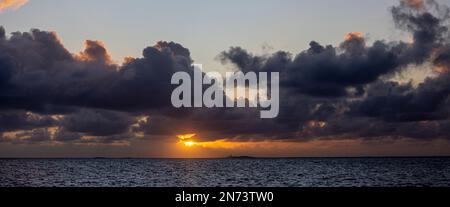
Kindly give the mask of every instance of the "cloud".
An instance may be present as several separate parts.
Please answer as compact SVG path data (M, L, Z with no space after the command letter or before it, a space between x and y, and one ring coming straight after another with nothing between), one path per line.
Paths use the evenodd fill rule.
M179 54L181 46L174 43L159 43L155 46L144 49L142 58L136 58L121 66L113 64L104 45L97 41L86 41L85 50L78 54L71 54L61 43L55 33L42 31L35 29L30 32L20 33L12 33L11 38L0 40L0 64L4 66L0 73L3 86L0 90L4 93L1 97L0 109L21 109L37 111L44 113L64 112L72 107L92 107L128 111L150 109L168 105L171 101L165 97L171 92L170 78L175 71L191 71L191 59L182 55L189 54L187 50Z
M361 32L349 32L338 45L323 45L316 41L311 41L308 49L294 54L284 51L261 55L254 54L239 45L219 54L219 60L244 72L280 72L280 113L277 119L259 119L258 109L246 108L202 108L174 109L169 101L173 86L169 83L174 72L183 71L193 75L192 65L193 61L189 49L177 43L161 41L143 50L142 57L130 57L121 65L116 64L111 58L105 45L97 40L86 40L84 50L78 53L71 53L64 46L55 33L34 29L29 32L16 32L6 37L4 28L0 27L0 133L16 133L19 140L49 140L53 142L85 144L109 144L126 143L134 140L174 138L178 135L194 133L203 141L226 140L238 141L275 140L305 141L315 139L354 139L409 138L426 140L439 138L450 139L450 75L448 71L450 61L449 22L448 8L433 1L405 1L390 9L395 25L413 36L413 42L376 40L370 45ZM395 81L394 77L407 71L412 66L432 71L433 75L417 85Z
M425 4L423 0L401 0L401 4L402 4L409 7L419 10L420 9L424 9L425 5Z
M17 9L21 7L27 3L29 1L27 0L0 0L0 12L1 12L7 9Z
M133 117L125 113L121 112L110 111L102 110L94 110L82 109L75 113L66 116L61 120L62 128L68 131L73 132L77 132L92 136L105 136L126 133L129 129L130 125L136 122Z
M52 117L23 111L0 111L0 132L10 131L23 130L28 130L36 128L49 127L54 125L56 121Z
M56 120L54 125L61 128L58 138L62 134L79 133L81 138L87 136L102 137L103 141L114 139L119 135L125 134L134 122L134 117L127 113L142 113L146 111L159 111L170 106L170 95L173 86L169 83L172 75L175 71L184 71L191 72L191 60L189 51L180 45L172 42L158 42L155 46L144 49L142 58L134 58L121 65L114 64L104 45L98 41L86 41L84 50L76 55L67 51L55 33L34 29L29 32L22 33L18 32L13 33L8 38L3 34L0 38L0 111L11 113L15 111L29 111L38 114L47 115L62 115L62 119ZM18 120L16 125L14 122L3 125L4 130L19 130L32 123ZM1 33L5 33L4 28L0 27Z
M85 49L77 55L75 57L80 60L90 62L88 61L95 62L99 62L107 64L112 64L113 62L111 58L111 56L107 51L103 43L99 41L86 40L84 45Z
M394 21L398 28L411 33L414 38L413 43L377 41L368 46L362 33L353 32L346 35L343 42L336 46L324 46L315 41L310 42L310 48L295 55L282 51L271 54L259 56L251 53L240 47L233 47L218 56L223 63L231 63L240 71L276 71L281 73L281 110L279 118L275 121L289 127L284 129L282 136L289 136L301 139L324 137L344 137L361 138L384 137L443 138L449 138L446 134L449 116L449 77L446 71L448 67L448 19L449 21L448 8L433 1L427 1L422 10L420 2L401 1L400 5L391 8ZM403 84L389 80L393 77L404 72L412 65L432 69L438 67L441 73L436 77L430 78L415 88L409 83ZM316 123L322 123L318 128Z

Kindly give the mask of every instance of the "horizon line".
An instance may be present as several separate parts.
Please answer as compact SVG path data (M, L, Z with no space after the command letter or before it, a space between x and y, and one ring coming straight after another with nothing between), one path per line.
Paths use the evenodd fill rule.
M191 158L175 157L105 157L101 156L79 157L60 157L62 156L54 157L0 157L0 159L303 159L314 158L328 159L351 158L450 158L450 155L427 155L419 156L409 155L411 156L405 155L400 156L290 156L280 157L272 156L274 157L268 156L244 156L222 157L195 157Z

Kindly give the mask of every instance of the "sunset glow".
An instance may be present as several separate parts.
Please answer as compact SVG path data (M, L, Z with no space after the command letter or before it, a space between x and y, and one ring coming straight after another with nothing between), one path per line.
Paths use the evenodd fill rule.
M187 147L191 147L196 145L196 143L192 141L188 141L184 142L184 145Z
M185 147L192 147L198 144L191 139L197 135L195 134L185 134L183 135L177 135L177 137L180 141L178 142L182 143Z

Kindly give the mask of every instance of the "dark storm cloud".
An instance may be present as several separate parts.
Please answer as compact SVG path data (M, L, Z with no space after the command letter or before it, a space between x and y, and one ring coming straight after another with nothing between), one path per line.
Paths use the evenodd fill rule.
M448 120L449 114L450 76L448 72L450 57L448 52L450 48L448 36L449 12L448 7L436 4L434 1L423 1L420 7L408 4L409 1L404 1L403 6L393 8L392 11L396 24L405 29L413 33L414 42L407 55L417 61L421 62L426 60L430 61L435 72L438 72L438 76L434 78L428 78L418 86L413 88L411 85L401 85L389 82L381 83L370 86L372 90L375 86L385 92L382 94L373 93L369 91L366 99L352 104L352 112L364 116L379 118L391 122L403 122L434 121L434 123L440 125ZM435 9L433 14L428 10L422 11L424 8ZM436 137L436 135L430 135L430 137ZM412 136L410 132L408 136Z
M323 46L316 42L311 42L309 49L300 53L293 58L286 52L279 52L267 57L261 57L255 56L238 47L232 48L228 51L222 53L220 57L224 63L228 61L238 66L241 71L267 71L280 72L281 78L280 83L283 87L294 89L293 92L315 96L336 97L349 95L347 89L353 88L361 91L363 85L375 81L382 75L389 74L399 67L401 59L396 51L401 51L403 47L392 47L382 42L376 42L372 47L366 47L364 41L356 42L353 40L346 40L338 49L331 46ZM339 53L340 49L344 52Z
M437 72L446 73L450 72L450 45L447 45L444 50L439 51L436 57L433 62L433 63L436 67L435 69Z
M6 35L4 27L0 26L0 39L2 40L6 38Z
M52 139L60 142L109 144L128 141L140 134L150 138L165 137L174 137L179 134L196 133L201 140L229 139L242 140L275 139L291 139L295 140L352 138L373 139L382 137L399 138L405 137L419 139L450 138L449 104L450 84L449 65L450 61L449 22L448 8L433 1L403 0L398 6L391 8L394 23L399 28L410 33L413 38L412 42L389 42L377 39L370 45L362 34L354 32L347 34L344 41L336 46L324 45L312 40L308 49L295 54L283 51L267 55L256 55L240 47L233 47L218 56L224 64L231 63L242 72L280 72L280 115L275 119L260 119L257 109L248 108L240 109L211 108L175 109L171 106L170 97L173 88L170 84L172 75L180 70L192 74L192 59L188 49L174 42L158 42L155 46L144 48L141 58L128 58L122 66L113 62L104 44L99 41L86 41L84 51L74 54L67 51L54 33L37 30L23 33L16 32L7 37L0 27L0 112L0 132L19 131L18 138L30 142L43 142ZM411 83L400 83L391 79L396 75L403 72L411 65L434 71L434 76L416 86ZM27 111L31 111L39 119L27 117ZM50 115L60 115L56 119Z
M22 111L0 111L0 132L19 130L30 130L36 128L48 127L52 126L56 124L56 120L48 116L42 116L35 114L29 113Z
M447 6L438 4L433 1L401 1L400 5L391 9L394 21L398 28L410 32L413 38L413 43L376 41L370 46L360 33L349 33L338 47L324 46L312 40L310 48L295 55L282 51L269 55L260 56L252 54L241 47L233 47L218 56L223 63L232 63L238 69L245 72L252 71L271 71L280 72L282 91L280 96L281 104L280 115L276 121L290 127L285 131L291 131L298 137L353 137L357 138L384 137L445 138L447 122L449 115L449 77L448 72L449 50L449 11ZM437 66L440 72L436 78L430 78L418 86L388 81L392 76L401 72L411 65L421 65L430 62L432 68ZM327 123L318 128L316 123Z
M20 131L16 133L15 134L13 138L5 136L4 134L0 133L0 143L21 144L46 144L50 143L51 139L51 133L49 129L45 128L37 128L32 130L24 131Z
M51 134L49 130L48 129L44 129L40 128L42 129L34 129L30 131L20 132L16 135L16 139L17 139L21 140L22 144L23 142L34 143L39 143L46 142L50 141L51 137ZM15 140L12 142L16 141L18 140Z
M92 136L106 136L126 133L131 125L135 122L134 118L126 113L120 112L101 110L91 110L83 109L75 113L65 116L61 121L63 129L72 132L77 132L85 134Z
M72 142L81 141L79 140L83 137L82 136L80 133L67 131L66 129L62 128L58 128L58 129L55 133L55 140L61 142Z
M7 109L24 109L36 111L47 112L57 106L93 107L115 109L127 111L129 110L150 109L167 105L170 100L166 95L171 93L170 77L175 71L190 70L190 58L182 55L189 55L189 51L183 51L180 45L173 43L160 43L153 47L146 48L143 53L144 58L136 58L121 66L111 64L110 58L102 44L96 41L86 41L86 50L77 55L70 54L62 45L54 33L33 30L29 33L12 33L12 37L0 41L1 66L0 79L4 83L0 89L0 108Z
M410 50L406 51L406 58L412 59L417 63L421 63L430 57L434 49L440 48L448 40L449 16L450 12L448 7L439 5L434 1L402 1L401 6L391 8L391 10L395 24L399 27L412 33L413 41L414 41ZM423 11L421 10L427 8L428 10ZM420 4L413 2L423 2ZM421 5L423 6L416 6Z
M387 93L382 95L371 94L363 101L357 102L352 106L355 113L365 116L381 118L387 121L395 121L402 122L428 120L437 120L446 119L449 117L448 110L449 109L448 100L450 92L450 78L449 74L444 74L436 78L427 80L416 88L414 88L386 83L383 90Z
M120 66L112 63L110 56L102 43L98 41L86 41L85 50L77 54L72 54L67 51L54 33L35 29L26 33L14 32L8 38L3 35L0 42L0 112L1 131L29 130L24 132L28 136L33 128L50 127L50 123L42 121L27 119L25 112L17 113L15 111L31 111L38 114L46 115L65 115L63 119L54 120L53 126L61 127L56 136L65 140L78 138L82 135L102 137L102 142L119 139L118 135L124 134L135 121L133 116L127 112L139 113L143 111L159 110L170 105L170 95L172 88L170 81L172 74L176 71L190 71L192 62L189 51L178 44L171 42L158 42L155 46L144 49L142 58L135 58ZM64 135L71 138L62 138Z

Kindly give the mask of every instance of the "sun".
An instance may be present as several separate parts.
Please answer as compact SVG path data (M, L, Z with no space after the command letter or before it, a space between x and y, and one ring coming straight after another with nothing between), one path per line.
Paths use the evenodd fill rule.
M186 147L193 147L197 145L197 142L196 142L191 139L197 135L195 134L185 134L181 135L177 135L177 137L180 141L180 143L184 145Z
M196 145L196 143L192 141L185 141L184 144L186 147L192 147Z

